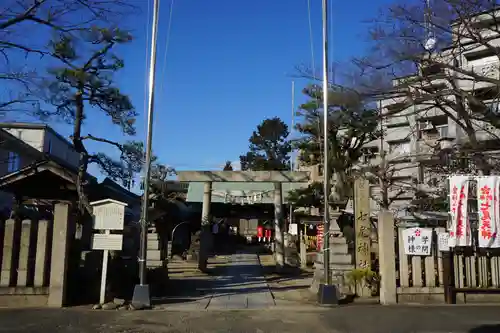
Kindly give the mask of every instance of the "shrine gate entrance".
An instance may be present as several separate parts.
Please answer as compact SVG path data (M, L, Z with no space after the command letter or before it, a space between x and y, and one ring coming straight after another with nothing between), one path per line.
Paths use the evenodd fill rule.
M288 187L292 184L297 187L304 186L309 182L309 172L297 171L181 171L177 173L178 181L185 182L194 182L203 183L202 224L202 243L204 238L203 233L210 233L211 213L212 197L215 195L223 197L223 202L230 203L234 199L226 193L214 191L213 186L214 183L233 183L237 187L236 183L267 183L272 184L272 188L264 193L256 193L241 196L239 204L246 204L264 201L265 198L272 199L271 201L274 207L275 254L277 266L283 266L285 262L284 239L283 196L283 184ZM200 255L200 261L206 260L203 255ZM200 251L200 253L204 252L202 244Z

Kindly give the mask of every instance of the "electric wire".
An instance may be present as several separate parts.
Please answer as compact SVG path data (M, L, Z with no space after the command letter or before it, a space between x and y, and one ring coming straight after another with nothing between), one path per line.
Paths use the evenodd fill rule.
M146 60L146 64L144 74L144 97L143 110L145 111L147 108L147 98L146 98L148 91L148 78L149 68L149 64ZM150 51L149 47L150 41L150 33L149 29L146 29L146 39L145 48L146 50L144 59L149 59L149 55ZM152 5L151 0L147 0L147 18L148 26L149 26L151 19L151 7ZM148 113L144 112L144 123L146 127L147 121L147 114Z
M313 81L317 81L316 72L315 62L314 43L314 35L313 31L312 22L311 0L307 0L307 11L308 15L309 33L309 37L311 56L311 65L312 71ZM317 139L318 139L319 150L322 151L322 132L321 128L322 128L320 119L318 116L317 127L318 135ZM320 153L319 160L320 165L324 165L323 162L323 157Z
M311 13L311 0L307 0L307 7L308 17L309 31L310 47L311 55L311 59L312 73L313 79L316 79L316 74L315 76L316 70L315 65L314 46L314 42Z
M165 47L163 56L163 60L161 72L161 77L162 79L160 83L160 96L163 92L163 89L165 80L163 79L165 76L166 72L167 62L169 47L170 43L173 13L174 0L171 0L170 7L168 24L166 34L165 43Z

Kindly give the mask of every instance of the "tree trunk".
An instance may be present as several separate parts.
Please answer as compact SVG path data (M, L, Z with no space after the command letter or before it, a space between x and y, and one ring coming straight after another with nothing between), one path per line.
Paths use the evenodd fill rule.
M84 180L86 175L89 162L89 155L82 141L81 129L84 117L83 88L80 88L75 97L75 116L72 140L76 151L80 154L79 160L79 164L77 173L76 186L79 202L80 213L82 214L86 211L92 216L92 209L89 204L84 187L85 185Z

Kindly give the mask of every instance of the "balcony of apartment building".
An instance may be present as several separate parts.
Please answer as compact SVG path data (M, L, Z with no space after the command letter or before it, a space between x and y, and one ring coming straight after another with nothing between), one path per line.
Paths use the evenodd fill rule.
M390 203L390 210L394 212L397 217L402 217L407 215L407 209L411 201L414 197L416 187L413 179L405 177L392 177L387 192ZM380 204L383 194L380 184L372 183L370 189L370 196L371 198L370 207L374 213L378 212L380 209Z
M421 163L431 163L435 162L436 151L449 148L452 145L456 138L456 126L449 126L449 120L447 115L437 114L434 116L428 114L426 118L419 118L417 122L416 135L417 136L415 156L417 161Z
M500 79L500 63L498 53L500 45L500 38L492 44L499 44L499 45L495 45L491 48L487 48L486 46L481 46L468 52L464 52L463 57L464 64L463 67L466 70L477 74L478 76L497 80ZM459 81L460 88L466 91L475 91L496 86L496 85L481 79L475 80L467 77Z
M463 21L457 21L452 26L452 37L454 41L460 40L461 45L474 42L474 40L469 37L472 32L475 34L479 33L482 39L488 39L495 38L498 34L499 17L500 13L497 9L491 11L483 12L468 18Z

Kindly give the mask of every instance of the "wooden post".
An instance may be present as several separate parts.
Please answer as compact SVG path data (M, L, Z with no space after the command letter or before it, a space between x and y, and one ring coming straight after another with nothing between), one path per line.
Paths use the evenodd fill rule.
M443 268L443 282L445 301L448 304L456 304L456 295L454 291L454 276L453 257L453 253L450 247L450 251L446 251L442 252Z
M101 277L100 296L100 304L104 304L106 301L106 292L107 274L109 255L109 250L103 250L102 271ZM105 234L108 235L110 234L110 230L105 230Z

